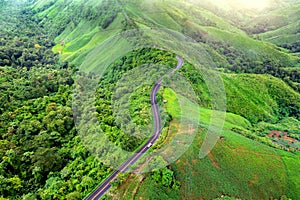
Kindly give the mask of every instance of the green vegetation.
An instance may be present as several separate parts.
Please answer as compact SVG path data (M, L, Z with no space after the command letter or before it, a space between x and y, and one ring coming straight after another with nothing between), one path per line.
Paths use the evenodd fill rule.
M222 137L217 144L212 152L205 158L201 160L198 157L199 148L203 140L206 129L200 127L199 132L193 144L183 156L175 163L170 165L177 181L181 182L180 192L180 196L185 198L196 199L202 198L207 199L211 199L225 195L237 198L258 199L273 197L279 199L285 194L296 199L298 198L297 187L299 179L289 179L288 177L295 177L294 173L298 173L300 169L296 169L297 164L291 162L295 162L298 156L287 152L279 151L275 149L246 138L231 130L234 127L246 130L250 126L248 121L240 117L233 114L227 113L226 121ZM174 190L170 190L164 187L158 187L156 183L152 183L153 179L156 180L156 172L151 176L142 176L131 177L124 184L120 186L120 194L127 197L136 199L145 198L155 199L166 198L173 198L178 195L178 191ZM176 127L176 118L180 117L180 112L173 111L178 109L179 104L174 92L167 88L164 93L164 98L168 100L166 107L174 118L170 125L170 132L177 132ZM205 124L209 123L207 115L208 110L202 108L200 112L201 113L200 120L205 128ZM164 194L157 194L157 190L163 190ZM186 105L193 106L191 102ZM224 199L232 199L225 196ZM190 116L197 118L200 116Z
M42 26L47 27L49 34L55 37L55 41L57 44L53 50L58 53L63 55L60 57L79 66L83 61L80 57L87 54L91 49L102 42L110 36L115 34L121 29L123 21L116 2L106 0L102 1L93 0L83 1L74 1L70 0L62 1L44 1L34 0L29 9L35 13L35 17Z
M53 39L46 36L45 30L35 24L36 22L30 18L31 13L25 13L17 19L12 18L6 19L0 19L8 24L1 29L3 36L0 42L0 66L9 66L21 68L22 67L29 69L33 66L39 67L50 68L58 68L58 56L52 53L51 48L54 44ZM60 67L68 67L66 63ZM9 23L15 24L12 28ZM17 28L15 27L20 26Z
M7 11L2 10L1 17L9 17L4 20L3 36L1 40L0 89L0 159L0 179L1 185L0 194L1 198L14 199L57 199L61 198L74 199L81 199L88 191L96 186L100 180L108 174L109 170L92 157L83 145L77 133L74 125L71 101L74 80L73 79L74 70L65 63L60 63L57 55L52 53L51 48L54 44L51 38L46 36L47 32L39 26L30 17L30 13L21 14L16 10L8 15ZM20 28L12 31L16 26ZM8 8L13 5L7 4ZM15 27L11 27L11 22Z
M215 63L224 83L227 97L226 119L222 133L214 149L203 159L199 159L199 150L205 138L212 114L211 96L202 76L191 63L185 62L184 66L177 72L184 76L191 85L197 97L196 101L200 107L200 117L196 111L196 103L166 87L162 87L157 97L160 107L165 106L167 113L161 113L166 122L158 142L152 146L151 151L155 151L183 131L179 129L180 118L185 117L199 122L196 136L191 146L176 162L143 175L121 174L113 184L112 194L105 195L109 199L300 199L300 158L300 111L299 2L279 0L276 5L270 6L263 12L251 9L239 8L230 0L218 1L218 4L208 1L159 0L141 1L132 0L115 2L104 0L75 1L71 0L46 1L42 0L14 1L0 0L0 186L0 199L82 199L88 194L114 170L106 166L87 150L76 129L73 118L72 101L74 87L75 71L90 71L94 66L79 68L91 51L108 38L124 30L147 27L169 28L187 35L204 47ZM124 150L133 152L143 143L150 132L144 132L143 126L152 127L151 107L149 94L153 85L142 84L132 92L128 102L128 113L114 113L113 103L116 86L128 72L141 66L152 69L153 65L175 67L177 63L174 54L152 47L134 50L119 58L103 72L96 91L95 113L101 128L110 141ZM149 163L149 168L166 163L166 157L161 157ZM122 42L114 46L116 54L124 48ZM122 6L129 17L129 21L123 16ZM122 85L125 94L129 84ZM103 68L99 67L93 71L98 72ZM120 95L119 100L124 100L125 96ZM182 114L180 107L188 112ZM90 73L89 78L98 75ZM104 53L101 58L105 56L113 56ZM130 117L133 123L127 123Z
M271 76L261 75L247 75L227 75L223 76L225 86L227 93L227 101L228 111L238 114L246 118L253 123L256 123L261 121L272 122L276 122L280 119L287 117L294 117L299 119L299 112L300 105L298 99L300 98L299 93L296 92L281 80Z
M242 30L230 24L235 23L243 29L250 33L245 24L250 20L256 21L247 16L243 18L240 16L231 16L229 9L222 12L223 8L219 8L206 2L199 3L199 7L192 5L196 2L180 1L167 1L161 2L156 0L149 3L131 1L126 4L129 16L136 22L142 26L159 27L166 27L184 33L197 41L203 43L212 57L218 67L228 72L241 73L270 74L285 81L296 90L300 92L299 83L300 72L298 68L289 68L296 66L300 61L299 57L289 54L281 48L269 43L254 39L249 36ZM285 12L290 11L287 7ZM296 24L292 27L298 27Z
M127 124L119 124L123 113L119 113L120 116L113 116L112 97L114 90L119 79L130 70L148 63L165 64L168 66L174 66L175 64L174 58L169 53L150 49L143 49L139 51L135 51L128 55L117 60L104 74L99 83L96 95L96 104L98 120L99 120L101 128L109 138L113 142L122 149L132 151L142 144L145 139L141 134L139 138L138 136L129 134L139 132L140 127L150 124L150 105L149 95L151 90L150 86L142 86L136 91L139 95L139 99L136 92L131 95L129 105L130 116L136 125L133 127ZM123 132L125 128L128 133ZM122 127L122 130L117 127Z
M276 9L258 19L253 19L258 21L252 21L252 25L257 24L262 27L256 31L257 36L266 41L268 41L289 50L291 52L295 53L300 52L299 43L299 23L300 19L299 14L299 6L300 8L299 2L295 2L293 7L289 7L282 9ZM257 27L257 25L253 29L254 31Z

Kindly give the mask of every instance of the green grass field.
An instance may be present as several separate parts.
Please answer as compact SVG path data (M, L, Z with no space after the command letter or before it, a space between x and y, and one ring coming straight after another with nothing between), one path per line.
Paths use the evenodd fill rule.
M176 199L211 199L218 198L225 195L235 198L248 199L267 199L271 198L278 199L283 195L287 195L295 200L300 197L298 192L300 183L300 179L296 174L300 172L299 167L299 154L295 154L274 149L255 141L246 138L230 130L231 128L236 127L247 129L251 126L250 122L243 117L230 113L226 113L226 121L222 133L223 139L219 140L213 150L203 159L199 159L199 150L206 132L205 124L207 125L210 121L211 111L204 108L200 108L200 116L193 115L193 112L188 113L189 117L199 119L203 128L199 128L198 133L193 143L180 159L170 165L174 171L176 177L181 183L181 187L179 191L173 190L169 188L162 187L158 184L147 174L130 176L118 190L117 195L113 199ZM172 131L177 132L176 127L177 120L181 113L176 95L171 89L164 89L164 98L168 100L166 104L166 109L174 118L170 125L169 134L173 135ZM187 106L192 110L197 107L186 98L182 105Z
M293 6L287 7L283 9L277 10L272 11L274 12L269 13L265 16L258 20L264 21L268 20L271 24L266 28L271 29L263 33L257 35L261 38L266 41L279 45L288 44L292 44L296 42L299 42L300 37L299 32L300 17L299 13L299 9L300 7L299 2L295 2ZM253 24L257 23L257 21L252 21Z
M192 145L182 157L170 166L174 170L176 178L181 182L181 187L179 191L159 186L149 175L131 175L121 186L113 199L174 199L212 199L227 195L235 198L250 199L260 199L279 198L285 194L295 199L299 198L297 192L299 188L299 180L296 175L299 171L297 164L299 156L294 154L277 150L246 138L236 133L228 130L235 126L247 129L251 125L247 120L239 116L227 112L226 121L222 135L225 139L219 140L212 152L204 159L199 159L198 155L200 147L206 132L206 128L200 128L196 137ZM177 123L176 118L180 117L180 110L175 93L169 89L165 89L164 94L164 98L168 100L166 107L168 111L175 119L171 122L169 131L176 131ZM204 124L209 123L210 117L210 111L201 107L200 112L200 120ZM187 100L182 105L189 105L193 111L194 105ZM189 113L191 118L199 118L199 117Z
M299 61L299 57L293 56L277 48L270 43L252 39L241 29L233 25L229 18L225 18L209 9L198 7L186 1L162 1L158 0L152 1L136 1L130 0L123 4L128 16L137 24L141 27L153 27L168 28L180 32L184 32L187 34L205 34L206 39L213 41L219 41L228 43L238 50L243 51L249 59L258 59L263 61L267 58L272 60L276 60L284 65L289 66L294 64ZM122 30L124 17L120 11L117 18L104 30L98 28L97 23L100 19L93 21L82 20L77 24L69 24L60 35L56 38L56 42L64 44L53 49L56 52L61 53L62 60L69 61L78 66L83 62L85 56L96 46L101 43L106 39L116 34ZM37 15L41 17L47 16L53 18L55 23L59 24L59 22L66 17L57 8L63 1L57 1L56 3ZM277 31L282 32L279 38L289 40L298 40L298 35L289 35L279 29ZM259 36L267 41L277 43L272 39L277 37L277 33L269 33ZM34 8L37 9L45 6L45 1L37 1ZM215 50L210 49L210 56L217 56ZM100 4L93 1L89 1L84 4L96 3L94 6ZM292 15L293 19L296 20L298 16ZM281 29L290 30L288 26ZM74 7L79 6L75 2ZM297 27L292 24L289 26Z

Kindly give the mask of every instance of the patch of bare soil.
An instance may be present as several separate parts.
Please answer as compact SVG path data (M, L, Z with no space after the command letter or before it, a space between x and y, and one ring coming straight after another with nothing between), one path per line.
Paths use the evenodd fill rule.
M214 157L211 152L208 154L208 157L213 165L214 167L219 168L220 168L219 164L218 163Z

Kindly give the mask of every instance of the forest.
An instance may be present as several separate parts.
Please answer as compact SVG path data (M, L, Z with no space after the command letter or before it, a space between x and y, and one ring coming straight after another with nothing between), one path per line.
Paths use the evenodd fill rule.
M68 199L80 199L112 170L104 166L92 156L82 144L76 130L73 119L72 106L73 77L76 71L75 66L69 66L67 62L60 62L57 54L53 53L51 49L54 45L53 37L32 18L33 13L26 11L21 14L16 12L17 18L9 18L10 23L14 23L14 27L8 27L1 32L0 71L1 75L0 84L0 93L1 105L0 110L1 154L0 177L1 187L0 192L2 198L49 199L56 199L64 197ZM114 76L105 78L99 84L99 96L104 96L100 93L105 93L105 100L99 97L96 104L99 108L99 120L104 124L101 126L110 126L104 130L116 130L108 105L111 91L107 91L100 88L114 88L108 84L113 83L124 72L119 69L128 70L133 67L156 58L160 52L144 50L122 59L125 63L117 63L112 68L114 72L106 72ZM124 150L133 150L143 141L115 132L106 132L114 141L118 141ZM135 64L133 60L137 60L141 54L145 60ZM165 183L165 178L163 184L168 186L172 183ZM159 181L158 174L155 179ZM168 58L161 57L167 61ZM14 31L15 27L20 27Z
M1 151L0 178L1 186L0 193L2 198L49 199L56 199L60 196L67 197L67 199L82 198L81 190L85 192L87 188L95 186L96 175L99 171L99 164L82 145L77 135L73 120L71 101L71 95L74 81L73 77L75 70L69 67L67 63L59 61L58 54L54 54L51 49L54 45L53 38L49 37L46 30L37 25L29 13L21 15L18 11L6 21L5 29L1 29L0 74L0 97L1 101L0 108ZM92 173L93 181L89 177L91 167L96 169ZM82 168L81 172L75 174L73 168ZM58 192L58 188L64 184L65 189ZM6 13L2 13L3 18ZM65 177L69 177L67 182Z

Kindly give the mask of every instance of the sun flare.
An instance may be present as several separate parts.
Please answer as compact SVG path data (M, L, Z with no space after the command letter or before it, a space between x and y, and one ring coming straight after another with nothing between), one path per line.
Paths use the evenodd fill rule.
M236 0L236 3L240 5L239 6L246 8L262 10L268 7L270 4L271 3L270 0Z

